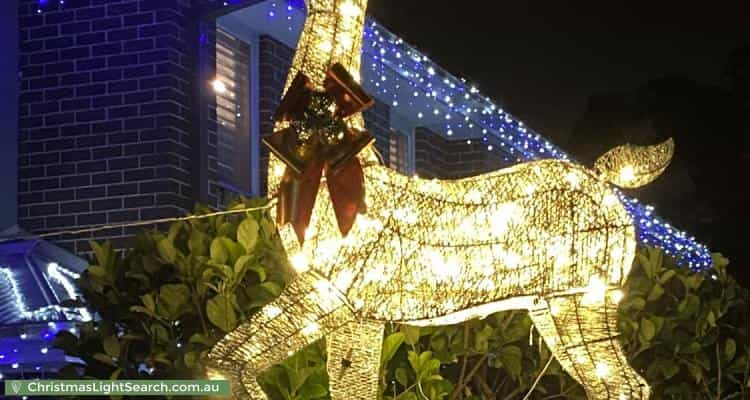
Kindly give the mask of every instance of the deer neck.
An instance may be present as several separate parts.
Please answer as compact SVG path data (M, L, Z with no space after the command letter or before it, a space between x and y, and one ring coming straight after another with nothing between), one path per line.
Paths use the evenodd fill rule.
M307 16L299 42L287 80L287 88L298 72L303 72L311 81L315 89L322 90L326 73L330 66L336 63L341 63L358 81L360 74L362 40L367 0L307 0Z
M326 73L333 64L341 63L356 80L360 82L361 55L365 18L368 0L306 0L307 16L289 72L284 93L287 90L295 76L300 72L304 73L310 80L315 90L323 90ZM272 155L269 162L268 194L273 196L276 192L285 168L283 163ZM348 119L349 126L359 129L364 129L364 121L360 113ZM372 158L371 154L366 158Z

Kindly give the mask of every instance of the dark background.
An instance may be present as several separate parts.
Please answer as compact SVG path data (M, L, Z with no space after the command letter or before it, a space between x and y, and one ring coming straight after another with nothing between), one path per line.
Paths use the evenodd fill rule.
M672 167L656 183L629 193L657 207L658 213L732 260L732 270L746 285L750 284L750 260L747 247L749 193L750 131L750 7L747 1L690 2L684 1L621 2L602 1L430 1L370 0L370 14L453 73L463 77L523 121L567 150L574 158L588 165L610 148L628 142L648 145L674 136L678 149Z

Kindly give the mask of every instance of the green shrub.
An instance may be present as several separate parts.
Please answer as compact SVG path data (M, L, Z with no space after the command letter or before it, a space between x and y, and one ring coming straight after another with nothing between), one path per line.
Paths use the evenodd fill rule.
M106 244L93 244L96 259L78 282L89 306L101 316L101 321L82 324L79 337L61 333L56 346L85 361L85 366L70 365L60 372L65 377L88 377L100 379L203 379L206 355L213 344L281 292L291 274L273 224L265 212L257 211L244 215L215 217L172 224L166 233L151 231L139 233L135 247L122 255ZM620 306L622 339L631 361L653 386L654 399L743 399L750 395L748 375L750 351L749 291L739 287L727 272L727 260L716 254L713 275L699 275L677 267L657 250L642 247L639 251ZM551 356L539 339L526 312L509 311L454 326L423 328L389 325L384 342L381 378L384 399L396 400L491 399L523 399ZM316 343L263 374L261 384L273 399L306 400L328 399L324 344ZM582 389L553 360L530 398L534 399L586 399ZM249 201L237 207L260 205L258 201Z

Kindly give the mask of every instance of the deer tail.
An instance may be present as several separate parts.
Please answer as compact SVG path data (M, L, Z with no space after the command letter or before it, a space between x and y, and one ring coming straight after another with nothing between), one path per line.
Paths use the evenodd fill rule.
M594 168L601 179L623 188L636 188L644 186L652 182L664 172L673 158L675 145L674 140L670 138L662 143L649 146L639 146L628 144L614 148L603 155L595 163Z

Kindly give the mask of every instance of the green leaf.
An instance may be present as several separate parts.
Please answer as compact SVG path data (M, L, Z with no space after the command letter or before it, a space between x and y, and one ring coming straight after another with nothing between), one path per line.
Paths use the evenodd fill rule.
M108 274L107 270L104 269L104 267L97 265L93 265L86 269L86 271L92 276L104 280L107 278Z
M158 242L157 248L159 256L163 260L168 263L175 263L177 255L177 251L174 246L171 240L164 238Z
M683 347L680 352L684 354L694 354L699 352L702 348L700 344L696 342L692 342L687 346Z
M670 269L665 271L660 278L660 282L661 284L665 284L667 282L676 275L676 271Z
M114 336L109 336L103 339L102 345L104 350L107 355L114 357L118 357L120 354L120 345L118 339Z
M697 312L700 306L700 300L697 296L692 294L688 294L680 303L678 307L678 311L681 317L686 318L691 316Z
M218 294L207 302L206 311L210 322L225 332L230 332L237 326L237 316L231 299L228 295L222 294Z
M516 346L505 346L498 355L499 360L501 361L504 367L512 376L516 377L520 376L521 372L521 367L522 353L520 348Z
M202 334L196 333L191 336L189 340L189 343L194 344L199 344L203 345L207 347L212 347L216 342L214 339Z
M196 352L189 352L185 354L183 358L186 366L190 368L193 368L199 366L200 357L200 353Z
M308 399L312 400L326 397L328 394L328 389L324 386L320 384L305 384L298 392L298 398L307 400Z
M701 383L704 379L703 370L700 366L690 363L687 363L686 366L689 373L697 383Z
M313 371L312 368L299 368L296 362L294 364L290 363L281 364L285 368L290 384L290 392L295 393L306 383ZM301 358L301 356L297 356L297 358Z
M482 329L476 332L475 337L475 350L479 353L485 353L488 351L489 341L489 337L492 335L493 331L492 327L486 324Z
M229 251L224 245L223 238L215 238L212 242L210 248L210 254L211 260L218 264L224 265L228 264L230 256Z
M395 332L387 337L384 341L381 358L382 365L387 364L391 360L405 340L406 335L402 332Z
M712 327L716 327L716 317L713 311L709 311L707 315L706 316L706 320L708 324Z
M150 332L151 336L155 339L157 343L164 344L171 344L171 339L168 331L162 324L158 323L153 323L150 328Z
M257 265L250 265L249 269L255 272L258 276L258 280L261 282L265 282L268 278L266 271L266 270L263 266Z
M268 292L271 296L275 297L279 296L282 290L282 287L278 284L274 282L270 281L267 281L260 284L261 287Z
M407 344L411 345L415 345L419 341L420 337L420 328L418 327L410 326L406 325L402 325L400 328L401 332L403 332L405 336L404 340Z
M703 277L699 274L693 274L689 275L680 275L680 279L687 289L691 290L695 290L701 285L703 281Z
M229 265L233 265L245 252L241 245L226 237L217 237L211 242L210 252L212 261L218 264Z
M651 289L647 297L648 302L649 301L654 301L660 299L664 292L664 289L662 285L658 283L656 283Z
M275 228L275 224L274 224L266 218L262 218L260 223L261 229L265 237L271 237L275 234L276 230Z
M418 374L421 369L421 363L419 357L417 353L413 351L409 351L407 355L407 359L413 371Z
M725 342L724 349L725 360L730 361L734 358L736 353L737 347L735 340L731 338L730 338Z
M248 255L244 255L240 257L239 257L236 262L235 262L233 271L235 275L239 275L243 273L245 269L249 266L250 261L254 260L254 256Z
M149 287L151 283L151 280L148 275L144 274L145 273L126 272L125 275L126 278L133 279L139 281L143 286L144 287Z
M210 238L202 232L194 229L191 233L188 242L188 247L192 255L197 256L205 256L209 255Z
M147 309L153 313L154 312L155 312L156 307L154 299L152 294L149 293L142 296L141 297L142 302L146 308Z
M157 314L169 320L175 320L185 312L185 307L188 303L190 299L190 290L185 284L171 284L167 285L164 285L160 290L158 297L157 310Z
M110 266L110 261L114 258L114 254L111 249L111 245L108 243L101 245L94 241L90 241L89 243L91 247L94 252L99 266L106 269Z
M675 361L668 359L662 359L660 363L664 377L667 379L674 377L680 370L680 366Z
M394 374L396 381L402 385L402 386L407 387L409 382L407 369L403 368L397 368Z
M94 359L100 362L110 366L115 367L117 366L112 357L102 353L95 353L93 356Z
M631 296L633 297L628 297L621 303L621 307L623 310L627 310L640 311L644 309L646 305L646 300L641 297L637 296Z
M160 352L153 356L152 359L155 362L166 365L171 367L172 365L172 360L170 359L168 354L164 352Z
M147 339L144 335L138 334L125 334L120 337L121 342L122 341L146 341Z
M234 232L234 226L232 223L226 222L220 225L217 230L217 236L224 237L232 237Z
M147 309L147 308L139 306L132 306L128 309L132 312L144 314L149 316L153 318L160 318L152 311Z
M437 336L432 336L430 340L430 344L433 350L436 351L442 351L446 349L447 344L447 340L445 336L441 335L435 335Z
M417 395L413 392L407 392L399 397L398 399L401 400L418 400L418 399Z
M656 334L656 330L655 326L653 322L646 318L642 318L640 323L639 338L640 342L645 345L649 344Z
M259 225L254 219L248 217L239 225L237 233L237 240L245 249L249 253L254 249L258 241Z

